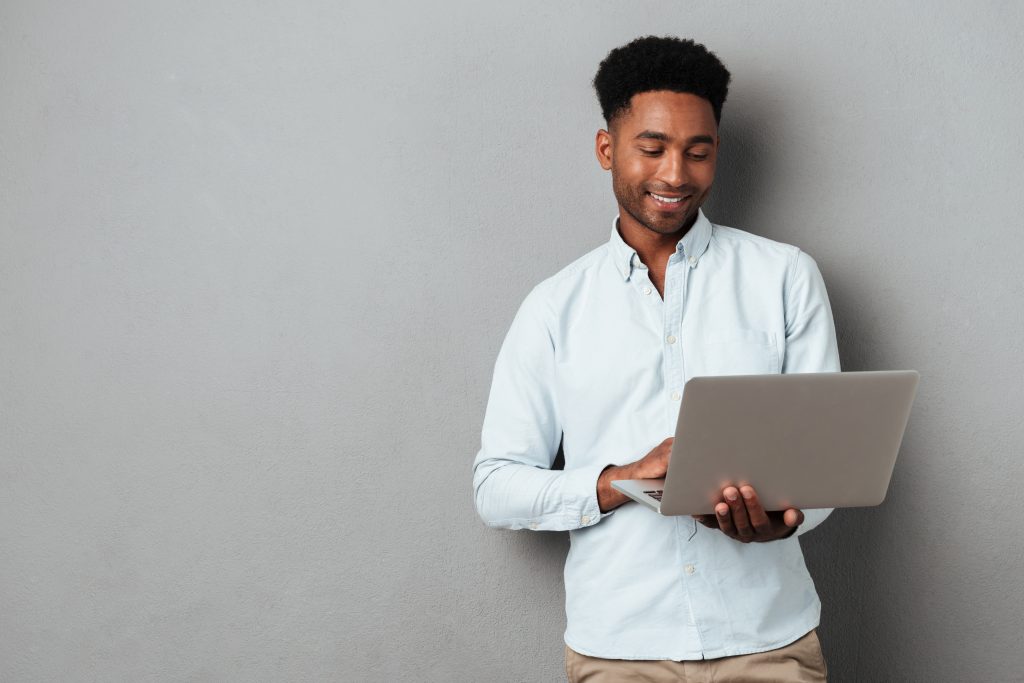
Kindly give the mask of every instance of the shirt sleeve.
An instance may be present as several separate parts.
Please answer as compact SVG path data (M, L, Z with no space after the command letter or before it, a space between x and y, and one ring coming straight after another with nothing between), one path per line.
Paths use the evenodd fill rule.
M497 358L482 431L481 446L473 465L474 500L478 514L488 526L507 529L570 530L592 525L610 513L601 513L597 499L596 481L606 465L551 471L563 433L554 398L555 349L549 325L549 310L539 285L528 296L517 313Z
M834 322L824 282L816 263L811 257L801 251L797 251L790 264L785 285L786 342L782 373L840 372L840 366ZM795 534L801 535L821 524L832 512L832 508L804 510L805 519Z

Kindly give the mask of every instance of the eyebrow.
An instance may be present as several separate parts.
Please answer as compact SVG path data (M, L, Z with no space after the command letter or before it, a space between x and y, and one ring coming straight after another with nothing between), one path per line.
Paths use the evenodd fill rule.
M646 130L636 135L634 139L650 139L662 141L670 141L669 136L664 133L656 131ZM691 137L686 141L690 144L696 144L703 143L714 144L714 138L709 135L699 135Z

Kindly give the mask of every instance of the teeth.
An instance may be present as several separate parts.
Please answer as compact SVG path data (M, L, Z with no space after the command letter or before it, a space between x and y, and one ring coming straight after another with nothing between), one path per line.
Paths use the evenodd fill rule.
M654 193L650 193L652 197L653 197L659 201L666 203L677 203L682 201L683 197L674 198L670 198L661 196Z

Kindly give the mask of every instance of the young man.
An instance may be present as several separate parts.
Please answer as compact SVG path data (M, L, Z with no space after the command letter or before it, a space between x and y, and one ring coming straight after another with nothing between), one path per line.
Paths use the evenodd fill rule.
M593 81L608 126L595 137L598 162L610 172L618 210L609 241L535 287L519 309L497 359L474 475L476 509L490 527L570 531L571 547L566 562L566 668L571 681L667 680L824 681L825 666L815 632L821 607L796 537L822 522L831 510L764 511L752 487L726 488L713 516L662 518L610 488L611 480L664 477L685 380L700 375L839 371L834 325L823 281L813 260L797 248L709 222L700 209L711 189L719 146L718 126L731 75L711 52L687 39L645 37L610 52ZM565 470L550 470L562 442Z

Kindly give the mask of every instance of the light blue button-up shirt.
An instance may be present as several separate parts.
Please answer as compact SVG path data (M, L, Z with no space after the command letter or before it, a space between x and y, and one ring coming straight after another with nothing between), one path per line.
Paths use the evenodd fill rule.
M814 260L795 247L709 222L702 211L668 262L662 301L636 251L623 241L614 223L610 240L536 286L525 299L512 324L497 359L474 474L475 501L479 514L489 526L512 529L570 530L571 547L565 565L566 643L581 654L614 659L707 659L776 649L796 640L818 624L821 606L796 537L819 524L832 510L805 510L805 521L793 537L772 542L743 544L699 524L689 516L665 517L632 502L602 515L596 497L596 481L604 467L636 461L674 432L685 380L701 375L839 371L835 330L824 284ZM565 470L550 470L562 441Z

